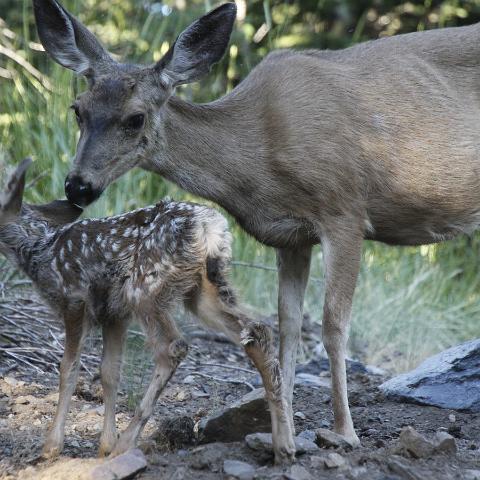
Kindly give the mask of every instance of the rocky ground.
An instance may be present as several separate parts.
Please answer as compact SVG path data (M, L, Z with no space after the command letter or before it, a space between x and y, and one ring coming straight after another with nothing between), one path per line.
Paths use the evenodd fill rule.
M440 480L445 479L480 480L480 414L466 414L438 408L396 403L386 400L377 388L384 378L352 365L349 373L350 399L354 421L362 443L362 447L352 450L348 445L331 438L324 430L333 427L327 371L321 372L319 381L309 376L309 368L303 368L296 387L294 404L296 429L301 434L306 452L298 455L295 465L288 467L274 467L267 437L259 436L231 443L223 442L199 444L198 439L209 415L226 409L258 385L257 376L249 372L252 368L240 349L217 339L193 338L187 367L179 370L160 399L153 418L148 424L140 446L145 454L148 465L136 478L144 480L161 478L177 480L185 479L206 480L221 478L306 480L319 478L332 479L395 480ZM12 370L0 379L0 479L81 479L90 466L98 462L95 458L102 421L101 387L84 373L74 398L67 426L65 448L62 459L52 465L40 460L39 455L46 429L53 416L57 398L57 374L40 373L22 369ZM125 428L132 413L128 396L124 394L119 398L118 428ZM224 426L229 434L243 428L253 415L247 411L245 421L228 420ZM321 361L311 368L323 368L325 362Z

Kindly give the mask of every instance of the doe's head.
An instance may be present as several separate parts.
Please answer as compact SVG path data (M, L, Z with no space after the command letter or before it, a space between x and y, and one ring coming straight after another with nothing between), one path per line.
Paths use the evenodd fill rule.
M226 3L197 20L181 33L168 52L155 65L143 66L119 63L113 60L94 35L56 0L33 0L37 27L40 39L46 50L56 62L87 78L89 83L89 89L78 97L72 105L80 128L80 135L73 167L65 182L65 191L68 199L76 205L85 206L96 200L110 183L149 156L155 144L161 144L162 120L162 109L177 86L195 81L208 73L212 65L220 60L226 50L236 15L235 3Z

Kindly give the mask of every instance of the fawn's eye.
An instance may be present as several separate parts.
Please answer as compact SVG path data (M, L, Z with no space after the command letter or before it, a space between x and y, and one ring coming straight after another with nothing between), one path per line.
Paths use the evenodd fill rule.
M74 104L69 107L74 111L77 123L80 124L81 122L81 118L78 106Z
M128 117L125 123L125 126L129 129L133 130L137 130L143 127L144 122L145 118L144 114L135 114L129 117Z

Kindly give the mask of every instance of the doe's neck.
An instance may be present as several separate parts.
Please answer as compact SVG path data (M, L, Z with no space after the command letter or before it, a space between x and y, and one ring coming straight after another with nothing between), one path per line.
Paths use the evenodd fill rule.
M259 159L261 137L251 128L257 121L242 98L237 96L228 95L212 103L199 105L190 103L173 96L165 106L162 136L162 144L158 149L158 157L153 162L152 169L189 192L225 205L227 195L238 190L238 186L248 182L254 165Z

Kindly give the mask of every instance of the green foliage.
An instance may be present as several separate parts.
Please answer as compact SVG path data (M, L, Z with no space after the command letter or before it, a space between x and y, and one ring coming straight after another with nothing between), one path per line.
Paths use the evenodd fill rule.
M365 257L354 305L351 349L373 361L390 360L393 369L405 369L428 354L467 338L480 335L480 324L476 320L479 304L477 256L479 241L458 239L446 245L404 249L392 249L378 244L366 244ZM430 0L414 1L376 0L237 0L239 16L228 53L203 82L181 89L182 96L201 102L216 98L232 88L273 48L343 48L360 41L411 31L472 23L480 20L480 0ZM14 164L28 154L35 158L32 178L38 179L27 191L29 201L40 202L63 196L63 182L75 149L78 128L68 107L77 93L85 88L84 81L54 63L40 50L34 26L31 2L27 0L0 0L0 159ZM163 2L124 0L64 0L64 4L96 33L113 54L137 62L147 63L161 58L183 27L215 5L210 0L170 0ZM167 194L178 199L192 197L154 175L134 170L110 187L101 200L88 210L88 216L113 214L153 202ZM276 305L276 276L273 270L236 265L233 270L235 283L249 303L258 311L271 314ZM234 258L240 262L275 267L274 252L260 245L240 231L232 222L235 236ZM323 290L321 250L317 249L315 255L305 309L320 322Z

